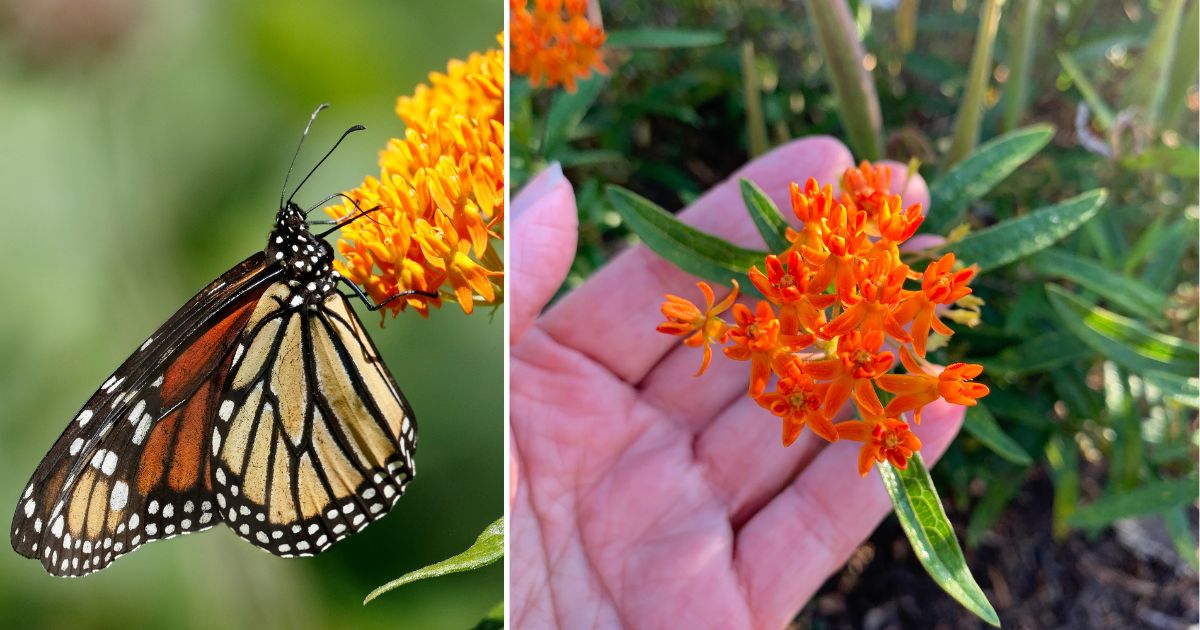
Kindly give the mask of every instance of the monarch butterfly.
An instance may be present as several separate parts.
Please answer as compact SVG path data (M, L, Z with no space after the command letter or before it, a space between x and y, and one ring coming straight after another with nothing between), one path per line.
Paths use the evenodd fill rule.
M81 576L94 572L149 541L207 529L222 521L250 543L279 556L312 556L387 513L412 479L417 435L414 415L338 284L350 286L372 311L400 297L438 295L416 291L401 292L376 306L333 268L333 250L322 237L372 211L361 210L339 220L308 221L307 214L334 196L305 211L281 192L280 205L266 248L233 267L195 295L133 353L93 394L38 466L17 504L10 539L16 552L38 560L55 576ZM348 129L297 187L297 192L345 137L363 126ZM296 154L316 117L323 104L310 116ZM312 224L333 224L327 232L311 233Z

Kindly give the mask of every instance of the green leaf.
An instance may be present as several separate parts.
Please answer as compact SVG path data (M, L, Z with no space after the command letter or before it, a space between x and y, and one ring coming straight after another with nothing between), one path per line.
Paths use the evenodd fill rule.
M1055 433L1047 443L1045 450L1046 460L1049 466L1054 485L1054 494L1052 511L1053 515L1052 531L1055 538L1060 540L1069 533L1067 521L1077 508L1079 493L1079 453L1077 444L1065 433Z
M1168 147L1163 145L1154 145L1139 153L1125 156L1119 161L1122 167L1129 170L1153 173L1165 173L1183 179L1196 179L1200 174L1200 151L1193 147L1189 146Z
M1047 285L1048 298L1056 312L1069 330L1096 351L1139 374L1159 370L1187 376L1194 374L1200 355L1197 345L1178 338L1152 331L1140 323L1102 308L1055 285Z
M408 573L372 591L364 600L364 605L377 597L398 587L418 580L478 569L494 563L504 556L504 519L500 518L486 527L471 546L465 551L442 561Z
M934 580L950 595L969 610L991 625L999 627L999 618L967 567L963 554L936 490L919 454L914 452L904 471L887 464L877 467L892 501L897 516L918 558Z
M541 148L541 156L548 161L557 159L558 154L566 148L566 144L571 134L581 122L599 95L606 81L605 77L597 74L585 80L578 82L576 91L572 93L564 90L557 92L546 116Z
M946 244L939 252L953 251L965 264L977 264L981 273L1012 263L1048 247L1069 235L1094 216L1104 202L1107 193L1102 189L1087 192L1060 203L1040 209L1025 215L970 234L960 241Z
M685 224L668 212L645 198L618 186L609 186L607 190L609 200L631 230L653 251L682 270L705 279L725 285L732 278L737 279L745 292L754 292L746 274L751 266L762 263L766 253L741 248Z
M982 364L989 373L1011 377L1034 373L1045 372L1078 359L1094 355L1094 351L1079 341L1073 334L1059 332L1049 332L1030 339L1014 347L1009 347L1003 350L993 359L971 359L971 362Z
M605 40L606 48L633 48L656 49L704 47L722 44L725 40L724 34L718 31L668 28L640 28L608 31Z
M1121 306L1128 314L1147 320L1157 321L1162 319L1166 296L1140 282L1088 260L1056 248L1052 248L1043 251L1030 258L1029 263L1033 269L1047 276L1063 278L1070 280L1101 296L1115 306Z
M771 198L754 183L746 179L740 179L741 193L749 214L764 240L769 250L773 252L784 252L790 245L785 235L788 225L782 214Z
M1141 375L1146 382L1160 390L1165 398L1194 409L1200 409L1200 379L1193 376L1183 376L1160 371L1148 371Z
M1009 436L1002 430L991 413L982 403L967 408L963 427L966 432L974 437L995 453L1010 462L1019 465L1028 465L1032 463L1032 458Z
M984 494L972 509L966 532L967 547L976 548L990 527L1002 513L1023 484L1028 468L1019 469L1005 465L1001 471L994 470L987 480L988 486Z
M472 630L503 630L504 626L505 616L504 602L502 600L492 608L479 622Z
M1197 226L1193 219L1182 216L1165 228L1165 232L1157 247L1153 250L1142 273L1142 281L1148 285L1163 291L1172 291L1182 269L1181 262L1189 246L1195 242Z
M1104 101L1099 92L1083 72L1070 54L1065 52L1059 52L1057 55L1061 65L1087 103L1101 130L1105 131L1111 128L1115 120L1115 115L1111 107Z
M1079 508L1066 521L1074 527L1100 528L1120 519L1154 513L1195 502L1197 498L1197 488L1200 481L1194 473L1177 479L1150 482L1132 490L1111 494Z
M936 180L930 187L931 202L928 214L921 227L922 232L941 234L953 227L959 220L969 205L984 196L1001 181L1041 150L1053 138L1054 128L1048 125L1033 125L1000 136L980 146L978 150Z
M1164 515L1164 522L1169 535L1176 550L1187 563L1195 570L1200 570L1200 559L1197 555L1196 535L1192 532L1186 508L1178 507L1167 511Z

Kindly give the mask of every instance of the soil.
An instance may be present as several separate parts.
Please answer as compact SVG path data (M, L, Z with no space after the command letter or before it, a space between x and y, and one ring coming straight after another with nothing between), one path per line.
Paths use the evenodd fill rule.
M1197 628L1199 583L1196 572L1175 553L1158 528L1157 518L1123 522L1091 538L1078 531L1057 542L1051 532L1052 486L1045 476L1034 474L977 548L964 550L972 572L998 612L1003 628L1026 629L1078 628L1091 630L1144 628L1158 630ZM859 549L843 569L830 577L793 623L793 628L878 630L915 628L932 629L989 628L938 588L916 559L895 517L889 517ZM966 523L968 514L948 512L952 523Z

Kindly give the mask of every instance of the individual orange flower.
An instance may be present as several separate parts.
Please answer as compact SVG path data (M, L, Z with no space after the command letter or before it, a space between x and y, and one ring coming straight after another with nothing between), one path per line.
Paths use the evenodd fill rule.
M738 294L738 283L733 279L733 289L721 302L714 304L715 298L713 290L705 282L698 282L697 286L705 296L705 308L703 312L690 301L677 296L668 294L661 308L663 314L668 320L657 327L658 332L679 336L687 336L683 343L692 347L703 347L703 361L695 376L699 376L705 372L710 363L712 355L711 343L724 344L728 334L728 324L718 317L734 303Z
M510 12L509 29L511 45L510 65L513 73L528 76L532 85L551 87L562 84L571 92L576 91L576 80L586 78L593 70L604 75L608 70L602 58L602 49L606 36L602 27L591 23L587 15L588 7L586 0L535 0L531 9L527 0L510 0Z
M403 138L393 138L380 155L380 177L367 177L362 185L348 193L344 204L325 208L330 217L346 217L361 211L371 211L369 217L344 225L337 246L345 261L336 263L339 272L358 285L378 304L399 293L414 290L439 294L438 298L415 296L390 302L386 310L394 315L411 305L424 316L430 307L440 307L442 296L454 299L468 314L476 304L500 304L503 300L503 263L501 259L504 207L504 63L502 50L494 49L484 53L473 53L464 61L450 61L446 73L431 73L428 85L419 86L411 97L399 97L395 111L407 126Z
M785 376L781 376L777 382L775 392L761 394L755 398L756 402L782 420L782 439L784 447L791 446L807 424L819 436L831 442L838 440L838 434L827 415L823 405L827 384L817 384L809 377L801 372L801 368L793 361Z
M809 282L812 273L800 258L799 252L794 250L787 254L786 266L776 255L768 255L765 259L765 274L754 265L747 274L755 287L770 301L781 306L780 317L783 333L788 334L799 334L799 326L803 325L806 331L818 331L825 321L824 310L833 304L837 299L835 295L818 292L811 293Z
M858 167L848 168L843 174L841 184L842 202L848 205L852 205L865 212L872 221L876 220L881 209L890 195L890 189L892 173L890 167L883 165L875 166L864 160Z
M903 292L903 285L908 273L908 266L894 262L889 255L876 255L873 259L856 267L855 276L858 295L843 313L824 326L818 335L825 340L844 335L855 329L865 331L882 330L899 342L906 343L912 339L894 317L893 312Z
M899 245L913 236L924 220L921 204L915 204L904 209L899 195L893 195L882 202L875 217L876 225L881 239L876 243L876 249L886 251L895 261L899 263Z
M822 220L830 215L835 200L832 190L832 186L827 184L824 188L819 187L815 179L810 177L802 189L799 184L792 182L789 187L793 213L803 223L800 232L788 227L786 231L787 240L792 243L791 249L797 250L801 247L807 247L821 249Z
M853 395L861 413L883 414L883 406L872 384L872 380L888 372L895 361L893 352L881 350L885 334L880 330L872 330L865 333L855 330L841 337L834 355L830 358L804 362L804 372L817 380L830 381L825 401L825 407L832 415Z
M757 396L762 393L771 374L771 365L777 354L785 350L780 344L780 324L770 303L760 300L754 312L742 304L734 304L732 311L736 326L728 332L728 340L733 344L724 348L725 355L732 359L740 361L751 360L751 374L749 390L751 396Z
M905 470L913 453L918 451L922 445L916 435L911 432L908 424L896 417L869 416L863 421L850 421L838 423L835 427L839 437L863 443L858 460L858 470L861 476L865 477L875 463L882 463L885 459L898 469Z
M971 381L982 373L982 366L974 364L954 363L937 373L929 371L904 346L900 350L901 361L909 374L887 374L879 376L876 381L880 388L898 395L887 404L885 415L896 415L910 410L914 411L914 422L920 424L922 407L940 398L954 405L975 406L978 399L988 395L990 389L985 385Z
M974 275L975 267L954 271L955 259L954 253L947 253L940 259L930 264L924 271L921 290L915 291L906 291L904 299L894 313L896 320L902 324L912 321L913 346L918 356L924 357L930 328L943 335L950 335L954 332L940 320L936 311L937 306L951 304L967 296L972 291L967 285Z
M839 299L844 303L852 303L854 299L855 281L854 272L858 259L872 247L865 229L867 217L865 213L852 207L838 203L832 206L830 213L819 222L819 243L815 246L801 245L800 250L806 263L819 270L811 281L812 287L827 287L832 281Z

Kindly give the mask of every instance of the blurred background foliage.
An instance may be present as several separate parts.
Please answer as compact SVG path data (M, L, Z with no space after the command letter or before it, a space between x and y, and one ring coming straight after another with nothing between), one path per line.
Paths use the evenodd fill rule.
M307 116L319 101L334 105L318 119L296 168L306 171L346 127L361 121L369 130L351 137L299 194L302 205L355 186L368 174L378 174L377 153L403 126L393 112L395 99L455 58L496 46L504 14L500 0L401 3L382 0L286 2L99 0L0 0L0 189L6 190L6 225L0 243L12 266L0 279L4 316L0 339L7 374L0 382L0 503L10 507L42 455L106 374L200 287L265 244L283 175ZM6 550L0 557L0 627L116 628L121 627L373 627L470 628L502 598L502 566L409 585L362 607L363 596L390 578L462 551L503 511L502 318L482 312L468 318L451 305L423 320L410 313L377 329L378 316L359 309L420 421L419 475L389 516L315 559L281 560L260 552L222 528L153 545L82 581L51 578L37 564Z
M805 0L606 0L601 2L611 73L581 82L577 92L532 89L520 79L512 83L513 188L557 160L575 186L581 221L578 254L563 291L576 286L635 238L603 191L616 183L672 210L681 208L758 154L796 137L827 133L848 142L858 158L917 160L938 201L963 192L939 196L939 181L982 143L1030 125L1023 142L1040 136L1015 170L993 189L921 228L945 234L957 226L977 231L1098 187L1108 189L1107 202L1091 221L1051 249L984 274L972 284L985 303L982 326L960 332L933 360L982 362L992 393L933 473L978 578L1006 622L1029 627L1129 627L1132 614L1154 610L1156 624L1196 622L1197 300L1198 96L1197 3L1193 0ZM963 614L922 575L891 518L805 610L802 625L849 627L892 620L920 627ZM863 47L856 63L838 68L822 50L840 36L842 45ZM838 100L864 75L856 97L878 100L878 109ZM830 33L830 10L847 8L844 32Z

